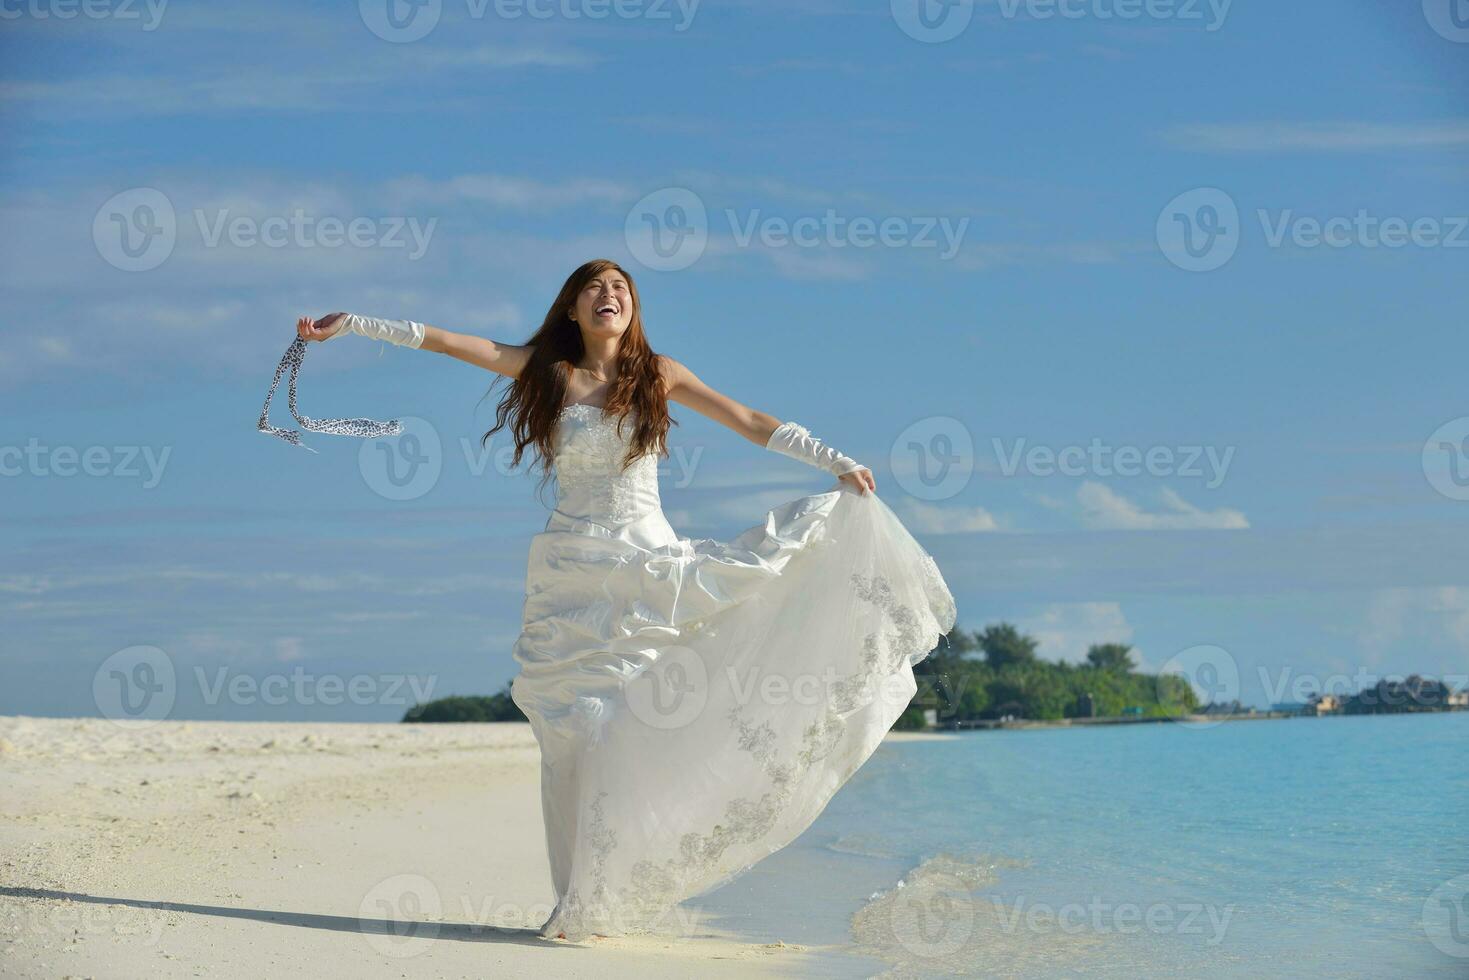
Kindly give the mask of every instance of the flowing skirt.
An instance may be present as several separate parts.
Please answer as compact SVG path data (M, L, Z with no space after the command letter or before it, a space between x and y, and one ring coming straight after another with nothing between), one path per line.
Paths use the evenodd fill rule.
M520 669L511 694L530 721L542 750L541 797L557 908L539 932L548 937L681 932L678 903L724 884L800 835L876 748L917 691L911 666L928 655L955 623L955 602L935 563L879 497L839 483L835 489L785 502L731 541L679 538L659 510L626 524L606 524L556 513L530 548L523 631L514 650Z

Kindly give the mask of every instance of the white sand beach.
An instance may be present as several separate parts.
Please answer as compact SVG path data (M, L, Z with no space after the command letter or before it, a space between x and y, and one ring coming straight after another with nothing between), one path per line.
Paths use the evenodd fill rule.
M749 943L689 913L675 936L596 939L577 945L536 936L553 902L539 804L537 745L527 724L437 725L170 721L129 729L109 720L2 717L0 726L0 976L175 977L560 976L715 977L800 976L816 950L784 942Z

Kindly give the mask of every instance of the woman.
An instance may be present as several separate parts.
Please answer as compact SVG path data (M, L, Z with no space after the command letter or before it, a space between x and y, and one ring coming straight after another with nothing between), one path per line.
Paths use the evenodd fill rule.
M532 445L547 476L557 478L556 508L531 544L513 698L528 717L540 746L543 813L557 906L539 934L569 940L665 929L678 902L725 883L799 835L876 747L917 690L911 669L955 623L953 598L933 561L877 496L871 470L821 443L802 426L756 411L709 387L684 365L649 349L633 278L611 260L584 264L567 279L538 332L518 347L408 321L386 321L346 314L299 321L296 345L353 333L450 356L512 379L487 438L508 424L516 445L513 466ZM666 450L669 400L701 413L757 444L825 470L838 478L830 490L783 503L731 541L680 538L661 511L656 465ZM366 419L306 425L361 436Z

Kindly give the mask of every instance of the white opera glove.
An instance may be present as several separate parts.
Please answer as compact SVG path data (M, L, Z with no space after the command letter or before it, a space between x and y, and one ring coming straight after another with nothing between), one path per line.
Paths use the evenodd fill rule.
M396 345L406 346L416 349L421 348L425 335L425 325L419 322L404 320L388 320L346 313L344 321L328 340L338 337L350 332L372 339L387 341Z
M783 422L772 434L766 445L767 449L786 455L839 477L865 467L812 436L807 428L794 422Z

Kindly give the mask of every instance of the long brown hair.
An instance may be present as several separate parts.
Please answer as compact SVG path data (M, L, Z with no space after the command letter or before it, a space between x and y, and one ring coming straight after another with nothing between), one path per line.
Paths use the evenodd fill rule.
M482 437L482 448L495 432L508 425L516 446L511 466L518 466L526 449L533 445L543 472L538 493L551 477L556 425L565 404L571 371L586 354L579 326L569 316L582 290L595 277L612 270L625 277L633 303L630 322L621 339L617 357L618 374L607 395L605 414L617 417L619 435L631 415L632 434L623 469L649 452L667 457L667 433L674 422L669 415L659 356L650 349L643 327L640 298L633 277L612 260L598 259L583 264L567 278L537 331L524 343L533 349L529 360L496 407L496 424Z

